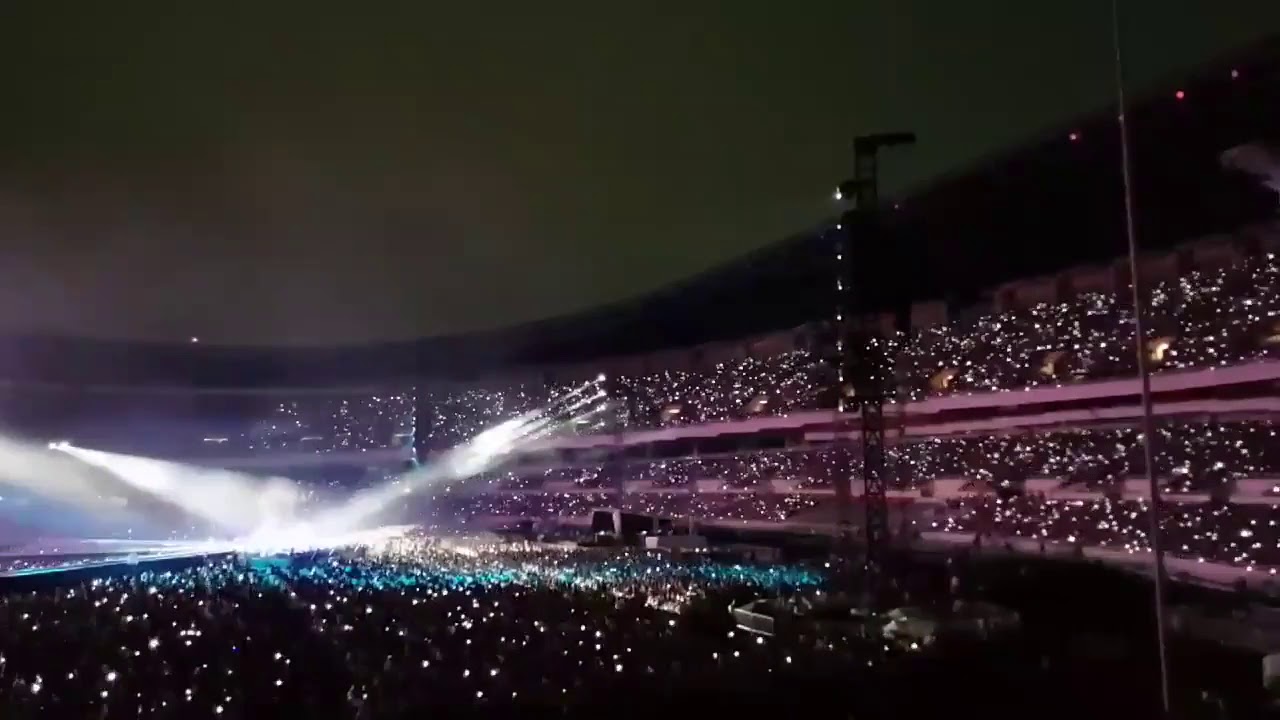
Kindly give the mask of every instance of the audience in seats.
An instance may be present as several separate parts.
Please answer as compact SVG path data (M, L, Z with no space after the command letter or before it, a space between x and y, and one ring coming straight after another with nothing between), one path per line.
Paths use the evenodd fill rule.
M1030 387L1134 376L1136 367L1128 297L1086 292L1068 301L983 315L888 338L894 369L908 399L944 394L1021 390ZM239 419L234 431L209 432L190 441L203 455L232 457L282 451L325 453L389 448L416 443L420 453L446 450L499 423L543 407L596 377L576 382L455 385L429 382L418 387L386 392L289 396L271 400L268 409ZM1190 272L1177 280L1159 283L1149 293L1154 312L1147 353L1156 371L1209 368L1273 357L1280 339L1280 263L1270 254L1222 270ZM634 376L620 375L598 385L620 395L625 429L669 427L748 419L821 409L832 375L816 351L796 350L771 356L726 361L700 371L666 371ZM616 430L616 421L599 412L561 431L586 435Z
M1148 520L1127 481L1145 488L1138 431L1130 427L1019 433L1004 436L932 438L895 449L890 458L891 469L903 458L909 471L891 475L906 482L893 485L894 492L912 491L904 500L923 501L933 480L953 478L963 479L962 498L952 498L948 517L922 529L973 533L982 518L990 519L986 532L1136 550L1144 548ZM729 457L680 459L606 466L618 475L597 475L599 468L538 471L534 477L512 472L494 478L499 484L518 477L517 487L482 484L468 495L425 499L419 510L441 519L453 516L582 516L599 507L613 507L653 514L721 521L828 522L812 511L832 502L830 484L842 467L857 471L849 449L827 448L757 451ZM1172 553L1243 566L1280 564L1275 505L1264 500L1280 496L1280 480L1258 496L1263 502L1232 502L1235 483L1247 479L1268 482L1280 476L1280 440L1271 421L1238 421L1211 424L1171 423L1160 426L1157 470L1171 504L1166 526ZM1047 498L1028 486L1029 479L1050 480L1051 491L1070 491L1086 499ZM587 472L591 485L546 486L547 477L578 478ZM858 472L851 473L856 493L860 490Z
M947 518L929 523L926 529L1004 537L1017 537L1136 552L1150 550L1150 526L1147 504L1142 501L1119 501L1108 498L1084 500L1048 500L1035 496L1003 497L989 495L958 500L949 504ZM1272 574L1280 564L1280 515L1274 505L1178 504L1166 504L1162 527L1162 537L1166 551L1175 556L1250 568L1266 565Z
M1135 376L1136 366L1129 299L1122 294L1082 293L1071 300L994 313L889 338L894 367L907 396L914 399L941 394L1020 390L1031 387ZM1272 357L1280 340L1280 262L1271 254L1220 270L1191 272L1174 281L1160 282L1150 291L1152 331L1145 350L1156 371L1218 367ZM748 358L724 362L702 371L669 371L613 378L610 384L628 400L629 427L636 429L677 426L746 419L819 409L831 376L816 352L798 350L763 358ZM492 424L540 407L570 387L521 386L507 388L425 391L431 447L445 447L467 439ZM589 423L578 431L597 432L600 426Z

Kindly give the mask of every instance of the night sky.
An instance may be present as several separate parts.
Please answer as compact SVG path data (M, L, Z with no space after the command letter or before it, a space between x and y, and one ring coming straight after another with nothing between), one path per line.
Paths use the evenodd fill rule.
M618 3L553 1L501 3L184 3L181 12L156 2L7 2L0 11L0 330L242 344L314 344L407 338L491 328L562 314L645 293L805 228L831 212L829 189L848 171L848 141L854 133L913 127L922 141L886 162L890 188L909 187L1100 106L1112 96L1109 1L843 0ZM1280 29L1280 1L1129 0L1123 2L1133 89Z

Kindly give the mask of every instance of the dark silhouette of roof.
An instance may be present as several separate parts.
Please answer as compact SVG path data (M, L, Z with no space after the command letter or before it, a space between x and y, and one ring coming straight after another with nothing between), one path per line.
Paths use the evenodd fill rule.
M819 225L710 272L638 300L502 331L360 347L276 349L130 343L50 337L12 338L0 353L0 376L18 380L95 384L145 384L214 387L357 385L428 376L467 378L506 367L581 361L738 338L829 317L834 301L833 241ZM922 298L966 302L999 283L1118 257L1126 250L1116 109L1109 108L1052 130L1025 145L939 179L883 205L881 238L856 243L854 281L863 310L897 310ZM1194 78L1162 88L1129 109L1138 239L1144 248L1157 249L1276 215L1276 196L1253 178L1221 168L1221 152L1246 142L1274 142L1280 116L1280 43L1275 38L1206 68Z

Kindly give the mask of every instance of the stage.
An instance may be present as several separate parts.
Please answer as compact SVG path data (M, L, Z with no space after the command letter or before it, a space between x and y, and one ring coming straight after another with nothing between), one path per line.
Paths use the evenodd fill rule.
M0 551L0 593L28 591L144 570L162 572L182 569L200 564L211 558L229 557L231 553L211 553L193 551L189 545L68 539L47 540L6 547Z

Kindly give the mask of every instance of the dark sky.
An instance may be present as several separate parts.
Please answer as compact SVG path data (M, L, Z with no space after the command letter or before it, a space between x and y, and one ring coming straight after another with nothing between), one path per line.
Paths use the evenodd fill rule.
M911 185L1035 134L1111 98L1109 4L1106 0L838 0L616 3L614 2L201 3L81 2L5 2L0 15L0 329L247 344L309 344L404 338L490 328L566 313L644 293L802 229L831 211L828 190L847 171L849 138L856 132L913 127L922 141L890 161L890 185ZM1123 0L1135 88L1280 28L1280 1Z

